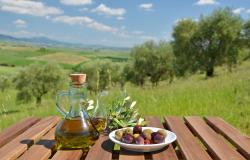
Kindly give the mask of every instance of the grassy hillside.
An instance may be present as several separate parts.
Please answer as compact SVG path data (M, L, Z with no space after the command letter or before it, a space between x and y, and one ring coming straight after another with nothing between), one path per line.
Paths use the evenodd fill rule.
M67 69L71 68L77 64L85 62L89 60L100 59L109 59L107 60L118 62L122 61L126 61L129 56L129 52L124 51L100 50L84 50L78 49L56 48L48 48L33 46L29 46L17 44L0 43L0 66L11 66L20 67L28 65L35 62L43 63L48 62L56 62L60 64L62 66Z
M195 75L188 78L175 80L171 85L166 82L161 83L158 87L154 88L147 86L143 88L136 87L130 84L126 85L127 93L137 100L137 104L140 109L141 114L146 115L155 115L159 116L170 115L176 115L181 116L188 115L211 116L220 116L232 124L246 134L250 135L250 61L246 61L240 65L231 73L227 72L224 67L216 68L216 77L209 79L204 79L204 75ZM34 103L22 105L16 104L15 99L16 90L12 89L4 93L0 93L0 115L1 119L0 124L0 130L8 126L22 118L33 115L34 116L38 116L59 115L55 106L54 95L48 95L43 101L41 106L37 109ZM117 88L111 91L115 94L119 93L119 89Z

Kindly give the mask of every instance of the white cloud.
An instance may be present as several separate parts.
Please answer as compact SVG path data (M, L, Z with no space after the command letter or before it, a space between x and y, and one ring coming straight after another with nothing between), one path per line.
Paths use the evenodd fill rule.
M248 9L247 8L246 13L249 13L250 15L250 9Z
M54 20L52 21L65 23L71 25L75 25L79 24L77 25L82 25L90 23L91 23L94 21L90 18L85 16L83 17L77 16L73 17L69 16L59 16L52 19Z
M131 35L125 31L121 32L115 32L114 34L120 37L128 39L129 38L131 38Z
M116 18L118 19L116 20L123 20L125 18L121 16L120 16Z
M0 10L4 11L9 12L20 14L24 14L28 15L39 16L56 15L64 13L63 12L63 11L57 8L49 6L47 6L43 3L39 1L23 0L0 0Z
M139 7L140 8L144 10L148 11L152 10L153 6L153 4L151 3L142 3L144 4L140 4Z
M186 18L179 18L175 20L174 23L175 24L180 23L178 22L188 19Z
M183 17L185 18L179 18L174 21L174 24L176 24L182 21L189 20L189 19L192 20L191 18L187 18ZM195 21L195 20L194 19L194 21Z
M245 12L245 8L241 7L239 8L237 8L232 11L232 12L236 14L241 14L244 10Z
M22 27L20 28L26 27L26 23L27 25L26 21L25 21L21 19L18 19L13 22L17 27Z
M92 10L92 12L94 12L105 15L110 16L115 16L122 17L125 13L126 15L126 10L123 8L111 8L107 6L104 4L100 4L99 6ZM120 17L119 19L121 19Z
M215 5L220 3L215 0L197 0L199 1L194 4L199 5Z
M108 32L119 37L127 39L131 39L150 40L157 40L157 38L153 36L145 35L143 31L131 31L133 32L126 31L126 27L124 26L120 26L122 27L118 28L104 24L100 23L93 19L89 17L85 16L72 16L62 15L64 16L59 16L52 18L52 21L57 22L63 23L71 25L78 25L89 28L99 31Z
M93 3L92 2L92 0L60 0L61 3L65 5L71 5L75 6L80 5L85 5Z
M89 10L87 7L82 8L78 9L79 12L85 12Z
M45 18L48 20L52 18L49 16L45 16Z
M53 18L53 21L58 22L59 22L71 25L77 25L86 26L86 27L94 29L100 31L104 31L115 32L119 29L117 29L108 25L103 24L98 22L93 19L90 18L86 16L68 16L64 15L66 16L60 16Z

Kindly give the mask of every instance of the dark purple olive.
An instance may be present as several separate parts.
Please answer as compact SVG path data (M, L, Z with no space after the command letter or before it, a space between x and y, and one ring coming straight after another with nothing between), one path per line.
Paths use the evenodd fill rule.
M151 134L152 140L153 138L157 133L158 132L156 132L152 132Z
M135 137L135 143L138 144L144 144L144 138L140 136L139 135L136 139Z
M165 138L167 135L166 131L162 130L158 130L157 132L163 136Z
M140 134L140 136L144 138L145 141L146 137L143 135L145 134Z
M123 143L128 143L129 144L133 143L133 136L129 134L125 134L125 136L124 134L121 140Z
M133 134L141 134L142 132L142 126L138 125L135 125L133 129Z
M164 141L164 136L156 132L157 133L153 134L152 138L154 143L156 144L161 143Z

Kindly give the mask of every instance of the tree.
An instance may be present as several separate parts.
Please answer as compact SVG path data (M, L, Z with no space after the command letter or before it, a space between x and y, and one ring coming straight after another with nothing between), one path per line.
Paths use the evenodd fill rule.
M111 71L112 75L112 82L113 86L117 85L118 84L120 85L121 89L124 89L124 87L126 83L126 75L124 73L124 68L126 63L112 63Z
M232 66L237 63L237 58L240 47L240 37L242 26L242 21L239 16L234 14L230 9L226 8L227 9L222 9L216 10L209 16L201 17L198 30L193 36L191 40L191 46L193 50L194 56L198 64L200 70L205 71L207 77L212 77L214 74L214 66L219 65L226 63L231 71Z
M149 58L148 57L150 52L153 52L153 47L155 44L151 41L150 41L140 45L136 46L133 48L132 48L131 52L133 67L133 77L131 80L131 82L136 84L137 85L143 86L145 82L145 80L147 76L148 66L147 67L148 62L147 62Z
M192 50L191 51L190 42L191 40L198 27L198 23L197 22L192 20L193 19L185 19L178 21L178 22L174 28L173 35L174 41L172 42L173 48L173 52L176 58L174 62L174 68L177 76L184 76L187 71L191 72L194 71L194 64L195 60L193 58L192 54L194 54Z
M242 26L242 21L240 17L232 12L231 9L225 8L227 9L219 9L214 11L211 15L207 16L202 16L197 24L191 22L185 21L178 24L175 29L173 42L174 46L174 52L177 58L177 62L182 62L177 64L177 68L184 69L184 72L189 71L195 72L199 70L201 71L205 71L207 77L212 77L214 74L214 67L218 65L227 64L229 69L231 69L233 65L237 63L237 58L240 47L240 37Z
M245 48L249 49L250 47L250 20L246 21L243 27L242 38L242 42L243 48ZM248 54L246 51L247 56L246 54L243 60L245 60L250 59L250 53L248 50Z
M249 20L244 24L243 29L243 37L244 43L249 49L250 45L250 20Z
M134 69L133 71L133 66L132 62L129 61L123 68L122 75L123 73L124 79L125 81L129 81L135 84L139 85L136 81L136 77Z
M10 76L5 75L1 75L0 78L0 88L1 92L4 92L7 88L11 87L11 83Z
M150 79L151 83L155 86L157 86L160 81L165 79L169 79L171 83L172 82L174 75L173 65L173 61L174 59L171 45L163 41L161 41L156 48L156 53L150 55L149 58L149 71Z
M25 103L30 102L34 97L37 105L41 105L42 97L50 92L54 92L58 90L62 85L64 81L63 81L65 77L64 72L58 65L52 64L40 65L42 64L34 64L20 71L16 77L15 76L16 89L18 90L17 97L17 101L20 102Z
M111 63L110 61L92 61L76 66L74 69L74 71L82 73L86 73L87 75L88 90L89 90L92 92L97 93L101 91L109 89L118 82L118 81L122 80L121 74L121 66L115 63ZM121 86L123 82L121 81Z
M132 57L132 71L128 68L126 68L126 72L128 76L130 76L132 82L138 85L143 86L146 80L146 78L150 78L150 80L153 86L157 86L160 80L162 80L165 78L169 78L171 77L173 72L172 71L173 67L172 66L173 58L171 46L166 42L162 41L158 44L153 41L148 41L141 45L136 46L133 48L131 53Z

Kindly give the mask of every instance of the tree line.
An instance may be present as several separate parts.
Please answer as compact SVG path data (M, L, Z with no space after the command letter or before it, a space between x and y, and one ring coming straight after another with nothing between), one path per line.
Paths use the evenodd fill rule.
M131 50L130 59L126 62L122 62L116 63L105 60L91 61L80 64L74 67L71 72L78 72L87 74L88 89L94 94L100 91L109 89L115 86L120 85L122 89L127 82L143 87L146 82L151 82L152 86L157 86L160 81L167 80L170 84L175 77L180 77L196 73L196 72L205 73L206 78L214 76L215 66L227 65L229 72L239 62L239 56L244 48L250 48L250 20L246 21L242 19L239 15L234 14L230 8L216 9L213 13L207 16L201 16L198 21L190 19L183 19L177 22L173 28L173 39L171 42L161 41L160 42L148 41L142 44L134 46ZM40 65L36 64L30 66L19 72L17 76L14 78L15 86L18 91L17 96L17 100L21 102L28 102L35 98L37 104L40 104L43 96L50 92L55 92L63 83L66 76L64 70L57 65L50 64L46 65ZM0 79L0 89L3 90L10 85L6 76ZM250 58L249 49L248 54L243 58L247 59Z
M248 59L250 56L249 50L250 46L250 20L247 21L241 18L240 15L234 14L230 8L216 9L210 15L204 16L202 15L198 21L191 19L181 19L173 28L173 39L171 42L161 41L160 42L148 41L142 44L134 46L131 50L130 58L128 62L122 65L112 64L109 62L104 62L103 67L97 62L91 62L91 64L83 64L76 67L75 71L81 72L92 73L88 70L95 70L93 76L88 77L90 85L97 82L102 81L99 87L93 87L95 92L112 86L111 84L121 83L122 87L127 81L139 86L143 86L148 81L152 83L152 86L157 86L160 81L167 80L171 83L174 77L181 77L196 73L205 73L206 78L213 77L215 73L215 66L226 65L229 71L232 71L232 68L236 66L239 61L239 57L243 50L247 48L246 55L244 55L244 59ZM107 78L104 80L105 74Z

